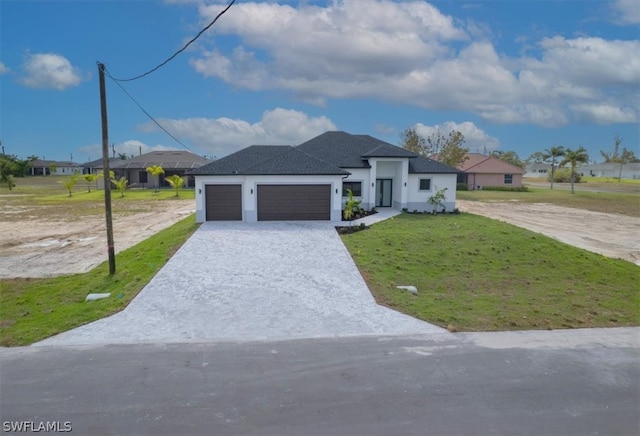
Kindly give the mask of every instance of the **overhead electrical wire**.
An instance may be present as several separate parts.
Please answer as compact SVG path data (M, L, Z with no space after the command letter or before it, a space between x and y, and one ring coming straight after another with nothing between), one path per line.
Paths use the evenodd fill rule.
M136 80L144 77L156 71L160 68L168 63L185 50L215 23L237 0L232 0L214 19L180 49L160 64L148 71L144 73L134 77L126 79L116 78L104 66L104 71L107 76L117 84L120 88L138 107L146 116L171 138L187 150L192 151L192 150L173 135L142 107L142 105L128 92L124 88L119 82L127 82Z
M105 65L104 69L105 75L114 81L120 88L138 107L145 115L163 131L175 141L183 147L189 151L193 152L191 149L179 140L173 135L164 127L152 116L148 113L136 99L128 92L124 88L119 82L119 81L113 78L108 70Z
M150 70L144 73L134 77L125 79L117 78L110 76L113 81L120 82L124 82L133 81L139 79L148 75L154 72L160 68L165 65L185 50L194 42L216 22L237 0L232 0L217 16L194 37L189 41L181 48L163 62L158 65Z

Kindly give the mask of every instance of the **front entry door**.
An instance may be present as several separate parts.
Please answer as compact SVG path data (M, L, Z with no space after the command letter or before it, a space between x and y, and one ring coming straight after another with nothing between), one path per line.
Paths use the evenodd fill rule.
M376 207L392 207L392 179L376 179Z

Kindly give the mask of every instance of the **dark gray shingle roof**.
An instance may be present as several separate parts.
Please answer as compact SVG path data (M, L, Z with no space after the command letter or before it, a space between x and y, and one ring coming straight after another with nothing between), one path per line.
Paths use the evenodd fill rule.
M164 169L190 169L197 168L211 161L188 151L176 150L168 150L164 151L155 151L147 153L124 160L118 160L110 163L111 169L145 169L150 166L156 165L160 166Z
M214 162L210 163L190 172L193 175L348 175L349 173L336 166L314 157L302 151L290 146L277 146L253 145Z
M453 173L457 174L462 172L454 168L447 165L426 157L418 156L417 158L409 160L409 174L424 174L435 173L446 174Z

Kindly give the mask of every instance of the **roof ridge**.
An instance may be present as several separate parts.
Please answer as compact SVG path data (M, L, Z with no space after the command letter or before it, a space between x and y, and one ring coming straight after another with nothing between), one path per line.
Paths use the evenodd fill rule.
M265 160L262 160L252 166L245 168L243 172L249 171L254 168L258 166L262 165L275 159L279 157L288 151L296 148L290 145L252 145L246 148L255 147L280 147L284 149L282 152L274 156L272 156Z

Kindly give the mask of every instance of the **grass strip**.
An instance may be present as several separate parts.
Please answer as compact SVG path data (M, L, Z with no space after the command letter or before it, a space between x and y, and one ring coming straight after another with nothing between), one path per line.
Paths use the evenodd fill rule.
M45 279L9 279L0 281L0 346L27 345L59 333L116 313L126 307L130 302L183 244L196 229L195 215L191 215L159 233L116 255L117 270L115 275L109 276L107 261L87 273L69 275ZM88 293L111 293L110 298L89 302L84 302Z
M502 222L471 214L437 216L404 214L376 225L367 231L341 236L378 303L415 317L455 331L484 331L632 326L640 325L640 291L638 287L640 268L630 262L609 258L564 244L543 235ZM400 285L415 285L419 291L417 295L395 288Z

